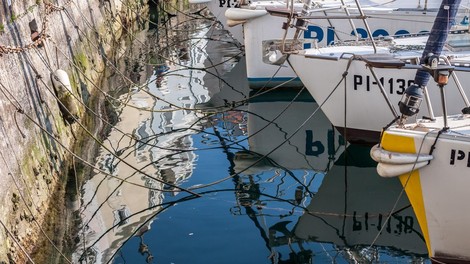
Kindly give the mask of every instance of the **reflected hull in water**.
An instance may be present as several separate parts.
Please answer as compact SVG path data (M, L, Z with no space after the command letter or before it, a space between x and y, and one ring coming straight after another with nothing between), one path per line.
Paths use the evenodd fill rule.
M266 155L276 164L287 169L305 169L319 171L326 171L330 165L344 149L342 137L334 129L331 124L307 91L291 90L283 90L279 91L271 91L263 95L257 95L255 91L250 94L251 98L248 108L248 130L250 151L262 155Z
M396 153L413 153L432 154L433 159L422 168L400 175L399 178L403 185L416 213L429 249L429 256L435 260L447 263L470 263L470 248L469 244L470 230L468 226L470 219L469 193L468 188L470 184L470 135L469 130L470 120L468 115L457 115L448 117L448 130L442 131L444 124L443 119L438 117L436 121L420 120L418 127L414 124L403 127L392 127L385 132L381 142L382 149ZM403 165L397 164L388 167Z
M303 240L328 243L332 243L346 249L364 249L370 246L387 248L387 250L409 255L426 256L427 252L425 242L415 215L406 196L402 192L402 188L398 180L381 178L376 172L376 163L369 158L369 148L352 145L344 153L326 175L317 193L312 199L307 208L308 212L301 216L295 228L295 235ZM393 210L393 215L388 214Z

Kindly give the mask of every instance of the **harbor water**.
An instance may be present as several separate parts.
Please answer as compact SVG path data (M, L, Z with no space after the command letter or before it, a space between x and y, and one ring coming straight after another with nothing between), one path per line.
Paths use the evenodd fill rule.
M242 263L429 263L425 241L415 215L398 179L383 179L376 173L376 163L371 160L368 146L350 145L332 126L308 92L303 89L250 89L247 81L243 48L202 7L174 8L171 12L156 4L141 31L130 43L132 51L123 55L121 64L126 68L133 85L123 88L118 73L107 81L115 86L116 123L106 136L95 160L95 169L82 187L79 208L80 224L76 236L77 247L73 255L73 263L163 263L167 264Z

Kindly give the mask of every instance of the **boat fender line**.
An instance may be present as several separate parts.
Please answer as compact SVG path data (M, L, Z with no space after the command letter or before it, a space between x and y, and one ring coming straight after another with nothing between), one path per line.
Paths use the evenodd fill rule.
M371 148L370 155L373 160L379 163L394 164L398 165L411 164L419 163L424 162L428 162L433 159L433 156L428 154L403 153L397 152L391 152L383 149L377 144Z
M241 8L228 8L225 12L225 17L229 20L240 21L252 19L263 16L268 14L269 13L265 10L256 10Z
M232 27L242 24L243 24L248 20L235 20L227 19L227 26Z
M389 178L398 176L409 173L413 171L424 167L429 164L428 161L421 161L423 162L404 164L398 164L382 163L378 163L377 167L377 171L380 176L383 177Z
M59 104L60 109L64 117L69 123L73 123L77 118L78 120L79 112L78 107L74 96L73 95L73 91L68 74L63 70L59 69L54 72L51 75L52 82L56 93L57 97L61 104Z

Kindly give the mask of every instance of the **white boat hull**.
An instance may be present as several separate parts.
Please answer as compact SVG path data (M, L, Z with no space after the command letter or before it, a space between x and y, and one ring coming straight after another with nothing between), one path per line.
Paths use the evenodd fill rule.
M222 25L230 34L234 39L242 45L243 45L244 42L243 29L241 25L237 26L230 26L227 19L225 17L225 12L227 8L227 4L222 4L222 1L226 1L224 0L219 1L215 0L211 0L206 3L207 7L209 10L213 15ZM226 0L230 6L237 2L231 2L230 0Z
M270 65L263 62L263 51L262 47L263 41L276 40L282 39L284 32L282 25L287 19L280 17L268 15L245 20L247 21L243 24L244 43L247 60L247 75L251 88L270 87L274 87L285 82L289 82L283 86L290 87L297 87L302 86L302 82L296 78L297 76L287 63L282 66ZM409 11L411 10L401 11L390 9L369 8L365 10L366 15L372 16L368 20L373 36L381 36L394 35L407 33L416 33L430 30L436 15L436 10L425 12L421 10ZM325 46L335 41L353 39L353 31L348 20L344 19L330 20L322 19L318 19L310 22L307 31L301 33L300 40L307 40L311 42L315 39L319 46ZM368 36L362 21L354 20L354 22L360 35L365 38ZM345 16L344 11L332 10L327 12L328 15L336 15ZM292 38L294 34L295 29L290 29L287 35L287 39ZM463 12L456 17L459 22L463 16ZM303 47L308 48L313 44L305 43ZM311 14L318 16L325 15L319 12ZM357 15L357 11L351 10L351 15ZM297 8L301 8L300 4Z
M267 0L255 1L251 1L251 5L241 5L241 0L190 0L189 3L194 4L206 4L210 11L215 17L240 43L244 43L243 38L242 26L228 27L228 21L224 14L227 9L234 8L242 8L264 10L267 5L281 7L286 6L285 1L271 1ZM419 5L417 1L401 0L394 1L384 0L361 0L361 4L365 6L375 6L380 5L393 8L399 7L404 8L415 8ZM427 8L431 10L439 7L441 1L435 0L429 0L427 3ZM322 0L321 4L330 6L331 5L337 5L341 4L341 0ZM345 1L346 4L353 5L354 1ZM301 1L297 1L297 4L303 5ZM424 8L424 4L421 4L420 8ZM273 30L272 26L269 30Z
M388 106L375 80L363 61L353 60L348 70L348 59L332 60L317 58L308 58L302 55L291 55L289 61L308 90L331 122L350 142L377 143L381 129L394 119L393 113ZM400 69L392 69L374 68L379 79L383 78L384 88L395 110L399 114L398 104L404 91L414 80L416 69L411 67ZM445 87L447 99L447 114L455 114L460 113L463 107L461 106L462 98L453 80ZM439 89L432 80L428 86L429 93L435 116L443 115ZM461 83L470 83L470 72L455 71ZM429 116L429 110L423 101L418 116ZM341 82L344 72L347 72L345 80ZM421 57L420 53L416 51L416 57ZM465 93L470 94L469 87Z
M469 120L461 117L455 118L450 118L449 123L452 131L457 133L442 133L438 139L433 152L434 159L426 166L420 169L400 176L400 180L404 186L416 214L426 240L430 257L439 260L445 260L445 263L461 263L470 261L470 246L469 242L470 232L468 225L470 221L470 193L467 189L470 185L470 155ZM428 135L421 125L420 131L397 128L390 129L385 132L381 144L385 150L402 153L423 153L428 154L436 140L438 129ZM447 262L450 258L453 261ZM439 124L434 126L438 128Z

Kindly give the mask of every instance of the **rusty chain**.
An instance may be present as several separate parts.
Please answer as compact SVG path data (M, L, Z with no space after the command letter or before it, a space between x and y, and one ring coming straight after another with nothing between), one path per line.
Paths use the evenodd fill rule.
M59 12L65 10L65 6L69 5L73 0L68 0L61 6L57 6L47 2L44 3L45 8L44 11L44 19L42 31L38 32L38 37L30 43L26 45L22 46L16 46L0 45L0 56L3 56L3 54L7 54L24 52L40 45L48 38L50 37L46 32L48 28L49 17L55 12Z

